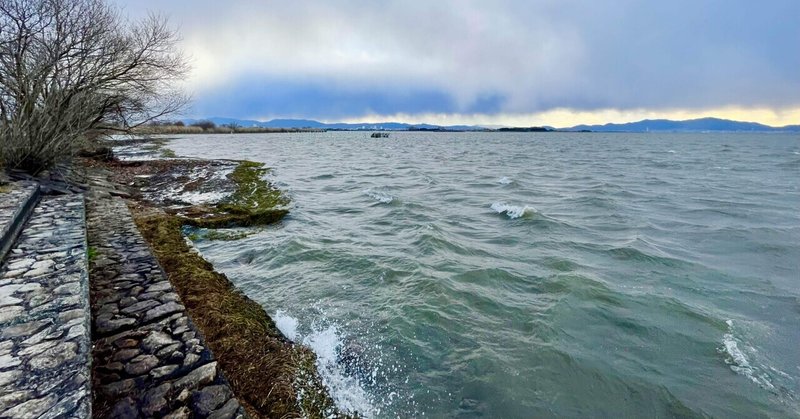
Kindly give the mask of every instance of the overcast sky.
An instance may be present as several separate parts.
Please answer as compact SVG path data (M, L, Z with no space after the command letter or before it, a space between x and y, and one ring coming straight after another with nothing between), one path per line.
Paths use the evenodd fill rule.
M280 117L309 118L327 121L384 121L568 126L580 123L621 122L651 117L687 118L711 115L778 125L800 124L800 0L669 0L522 0L480 1L458 0L343 1L171 0L116 0L133 19L153 10L167 15L183 36L183 46L194 68L186 86L196 98L188 116L224 116L265 120Z

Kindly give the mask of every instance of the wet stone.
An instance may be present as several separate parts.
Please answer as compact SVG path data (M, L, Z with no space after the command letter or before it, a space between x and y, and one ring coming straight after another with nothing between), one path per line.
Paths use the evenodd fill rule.
M223 405L231 396L231 392L227 385L212 385L192 393L192 402L195 412L203 416L205 416Z
M29 365L35 370L51 370L62 365L78 356L77 351L77 345L72 342L66 342L49 349L36 357L30 360Z
M241 416L240 411L240 405L235 399L231 399L221 408L211 413L208 417L208 419L229 419Z
M156 416L167 411L168 407L168 403L166 397L171 388L170 383L166 383L148 391L144 395L143 400L142 413L149 416Z
M95 402L94 417L204 417L214 414L221 418L240 407L237 403L229 404L233 397L228 384L218 372L212 355L188 318L184 307L136 228L123 201L116 198L91 198L88 209L89 244L97 250L98 255L91 267L91 291L94 307L93 329L98 332L93 335L94 377L95 394L104 402Z
M40 320L7 327L2 331L2 339L14 338L24 336L29 336L34 334L39 331L50 322L44 320Z
M120 339L114 342L114 346L124 349L125 348L132 348L136 347L140 344L137 340L128 338L123 338L125 339Z
M150 310L146 313L144 321L151 321L158 318L174 313L184 310L180 304L173 302L168 302Z
M0 341L9 342L0 348L0 397L3 401L2 417L63 417L89 411L89 382L84 378L90 375L89 349L91 344L85 321L89 318L89 302L83 291L87 289L86 242L83 197L79 195L44 196L36 206L13 247L8 264L0 265L0 278L13 278L0 283ZM84 377L81 381L74 377Z
M109 416L115 418L135 418L139 416L137 408L135 403L133 399L129 397L123 399L114 405Z
M126 361L131 359L139 355L140 351L137 349L125 349L117 352L113 357L113 361Z
M159 301L148 300L144 300L146 301L141 301L137 303L128 306L121 309L122 313L129 314L137 313L141 311L149 309L159 305Z
M165 366L153 369L150 373L154 378L160 378L171 374L179 367L176 365L167 365Z
M142 345L144 350L150 353L154 353L161 348L168 345L175 343L171 336L167 334L160 332L152 332L143 340Z
M39 417L49 410L54 406L58 399L57 395L51 395L37 399L29 400L19 404L3 412L3 416L15 418L34 418Z
M152 355L140 355L129 362L125 367L125 371L130 375L135 376L145 374L159 364L159 360L156 356Z
M19 366L21 363L20 359L9 354L0 356L0 370L5 370L14 367Z

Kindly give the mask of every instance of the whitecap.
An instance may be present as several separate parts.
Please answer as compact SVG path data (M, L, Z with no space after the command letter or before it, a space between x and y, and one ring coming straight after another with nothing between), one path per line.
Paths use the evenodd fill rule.
M381 203L386 204L393 202L394 198L393 196L385 192L371 189L366 189L368 190L363 191L364 194L372 198Z
M725 361L733 371L748 378L752 382L765 389L770 391L774 391L775 387L772 383L768 374L762 371L752 363L748 353L751 357L757 354L756 349L746 344L734 334L734 326L732 320L727 320L728 332L723 335L722 347L718 350L725 355Z
M507 185L512 183L514 181L508 177L503 177L496 181L500 184Z
M499 214L503 214L507 215L510 219L515 219L528 215L536 213L536 209L528 206L516 206L507 204L503 202L496 202L491 205L491 209Z

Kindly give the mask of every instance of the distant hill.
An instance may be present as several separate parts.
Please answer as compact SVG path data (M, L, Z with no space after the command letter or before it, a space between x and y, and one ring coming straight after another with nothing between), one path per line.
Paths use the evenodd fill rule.
M562 129L566 131L581 131L585 130L597 132L800 132L800 125L792 125L781 127L774 127L752 122L744 122L715 118L703 118L690 120L678 121L662 119L648 120L621 124L589 125L580 125Z
M800 132L800 125L790 125L782 127L774 127L752 122L744 122L715 118L703 118L698 119L679 121L658 119L619 124L591 125L578 125L570 128L554 129L550 127L534 127L530 128L508 127L495 127L500 131L520 132L541 131L582 131L605 132ZM314 120L304 119L274 119L266 122L222 117L204 118L218 125L226 125L233 124L243 127L286 128L308 128L334 130L365 130L369 131L382 130L402 131L411 130L480 131L491 129L486 127L462 125L442 126L427 124L411 124L395 122L367 123L325 123ZM182 122L189 125L200 120L198 119L187 119Z
M313 120L301 119L275 119L265 122L253 120L245 120L232 118L218 117L212 117L200 119L187 119L182 121L186 124L190 125L201 120L209 120L218 125L228 125L233 124L244 127L285 128L312 128L336 130L429 130L470 131L481 130L485 130L485 128L477 126L455 125L451 126L442 126L426 124L410 124L394 122L370 123L325 123Z

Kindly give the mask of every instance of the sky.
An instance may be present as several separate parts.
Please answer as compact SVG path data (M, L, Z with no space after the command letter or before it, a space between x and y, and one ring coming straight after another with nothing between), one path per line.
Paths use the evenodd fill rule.
M330 122L384 122L568 127L583 123L629 122L647 118L686 119L709 116L758 122L776 126L800 123L800 1L796 0L483 0L333 0L327 1L213 0L113 0L131 20L153 12L166 15L182 37L181 46L193 68L184 85L195 99L186 116L197 117L220 116L247 119L304 118Z

